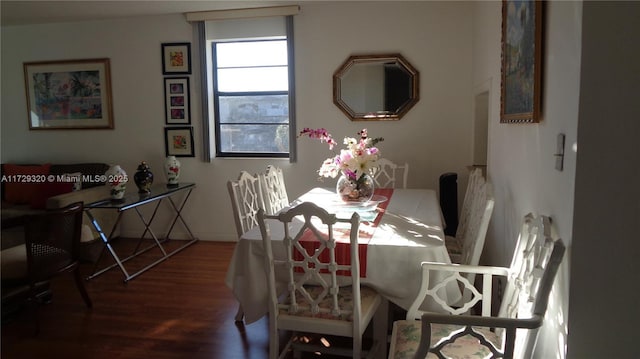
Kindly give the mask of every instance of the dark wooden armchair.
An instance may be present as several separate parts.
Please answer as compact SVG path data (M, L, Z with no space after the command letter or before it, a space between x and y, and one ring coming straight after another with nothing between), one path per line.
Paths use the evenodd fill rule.
M21 221L24 227L25 239L25 245L14 248L16 252L12 259L17 268L25 268L21 273L14 272L11 278L3 278L3 292L9 288L17 289L22 288L26 289L29 299L37 309L37 298L42 295L42 283L46 283L52 278L62 273L69 272L73 273L76 285L87 307L92 308L92 302L87 292L78 267L83 209L83 205L80 201L61 209L48 211L23 217ZM19 266L20 261L26 261L26 265Z

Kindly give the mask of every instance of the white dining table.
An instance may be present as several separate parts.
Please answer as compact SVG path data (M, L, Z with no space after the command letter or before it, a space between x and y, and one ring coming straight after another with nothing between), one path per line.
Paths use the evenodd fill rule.
M394 189L383 215L367 244L366 265L366 277L361 278L361 283L375 289L390 301L405 309L409 308L418 292L421 281L421 262L426 261L451 263L448 253L444 244L443 220L435 191L428 189ZM236 246L227 271L226 284L233 292L243 309L246 324L256 321L268 313L268 291L265 270L263 242L257 226L242 235ZM291 203L293 204L310 201L339 216L349 217L357 208L350 206L342 206L336 201L337 195L333 190L322 188L314 188ZM459 300L461 295L456 283L452 281L439 292L439 297L451 305ZM285 258L283 236L278 233L279 226L270 226L274 257ZM422 308L441 312L440 306L429 299L423 303ZM361 220L367 220L368 213L361 212ZM437 274L430 279L438 281Z

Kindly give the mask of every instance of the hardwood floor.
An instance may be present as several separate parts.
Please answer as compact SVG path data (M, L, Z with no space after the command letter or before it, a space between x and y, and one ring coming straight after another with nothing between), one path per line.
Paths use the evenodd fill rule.
M2 327L2 358L161 358L266 358L268 343L266 319L238 329L233 320L237 305L232 293L224 284L225 274L235 243L198 242L126 284L120 271L116 268L85 283L93 302L93 309L86 309L70 275L59 276L52 283L53 301L39 307L40 332L34 337L34 319L28 310L23 310ZM86 275L92 271L93 265L83 264L81 269ZM148 259L157 254L150 251L143 256Z
M93 309L86 308L71 275L62 275L51 281L52 303L40 305L37 313L40 326L39 334L34 335L35 321L31 306L21 310L2 323L1 358L6 359L41 358L144 359L187 358L191 359L208 358L234 359L239 358L263 359L268 357L268 331L266 318L246 326L237 326L233 319L238 306L231 292L224 284L226 270L236 243L206 242L201 241L189 247L145 273L125 284L122 273L115 268L85 283L93 304ZM149 258L158 255L157 248L127 263L127 268L149 262ZM132 240L120 239L116 245L121 248L131 247ZM81 269L84 275L91 273L93 264L82 264Z

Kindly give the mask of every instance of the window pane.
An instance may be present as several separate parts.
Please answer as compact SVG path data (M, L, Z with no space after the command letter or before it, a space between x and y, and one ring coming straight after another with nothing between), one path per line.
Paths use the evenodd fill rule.
M217 63L219 68L232 67L251 67L260 66L287 65L287 47L286 40L281 40L277 41L240 42L224 43L217 43L216 51L217 53Z
M287 67L259 67L257 68L247 68L219 69L217 72L218 90L222 92L238 92L261 91L288 91L288 72Z
M289 118L288 103L288 95L264 95L262 96L219 96L219 120L220 124L239 123L288 123Z
M258 125L237 125L221 125L220 128L220 148L222 152L241 152L264 153L288 153L289 149L289 126L280 124Z
M216 137L216 152L219 157L288 157L291 146L296 146L289 143L290 127L289 98L288 40L284 38L265 38L254 41L225 41L214 42L211 48L214 52L212 58L214 86L213 91Z

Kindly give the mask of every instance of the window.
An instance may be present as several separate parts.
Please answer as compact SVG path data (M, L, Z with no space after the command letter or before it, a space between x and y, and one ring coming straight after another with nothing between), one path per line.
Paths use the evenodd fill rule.
M214 157L277 157L288 158L291 163L296 161L295 94L293 36L293 16L299 13L301 7L297 5L218 10L186 13L186 20L197 25L199 57L201 67L202 113L203 159L209 163Z
M216 156L221 157L289 157L290 145L289 76L287 42L286 37L269 38L238 41L215 41L211 42L213 85L213 110Z
M208 18L199 28L200 45L203 67L203 92L208 95L203 98L205 158L210 161L213 157L274 158L288 158L291 162L295 161L295 107L293 42L293 14L298 12L298 6L259 9L263 16L253 17L243 11L229 13L225 12L202 15ZM236 15L241 16L246 15L251 18L232 17ZM287 16L274 16L280 14Z

